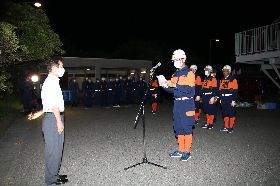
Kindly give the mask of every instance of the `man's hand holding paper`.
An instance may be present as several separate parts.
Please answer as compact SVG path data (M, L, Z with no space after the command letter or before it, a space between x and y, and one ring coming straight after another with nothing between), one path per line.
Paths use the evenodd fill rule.
M160 86L165 87L163 88L168 88L167 80L166 79L163 75L158 75L160 76L156 76L158 80Z

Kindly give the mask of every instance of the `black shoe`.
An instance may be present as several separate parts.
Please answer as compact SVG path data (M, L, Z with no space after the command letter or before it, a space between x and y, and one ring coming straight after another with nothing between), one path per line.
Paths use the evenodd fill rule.
M207 128L209 130L211 130L213 127L213 125L208 125Z
M64 178L66 179L64 179L58 178L60 179L56 179L58 180L52 184L59 185L64 184L69 181L67 180L69 179Z
M201 128L207 129L208 128L208 124L206 124L208 123L204 124Z
M67 177L67 175L59 175L59 178L62 179L66 179Z
M233 133L233 129L231 128L229 128L227 132L228 133Z

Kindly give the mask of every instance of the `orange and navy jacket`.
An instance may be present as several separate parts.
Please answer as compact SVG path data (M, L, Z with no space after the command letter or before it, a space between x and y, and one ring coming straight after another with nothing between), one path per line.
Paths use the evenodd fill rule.
M193 72L186 66L185 67L181 69L176 71L172 76L171 80L169 80L172 84L176 86L177 87L173 87L165 88L166 91L174 94L174 98L190 97L194 97L195 93L195 76Z
M202 86L201 77L197 74L195 74L195 95L200 95L201 90Z
M209 75L208 77L207 75L202 83L202 86L200 94L201 96L204 95L209 95L211 92L212 97L218 96L218 90L217 79L212 77L212 76Z
M230 95L230 99L234 100L234 102L237 98L238 92L238 83L237 81L233 76L229 75L229 76L220 80L219 93L220 98L224 96L225 94L229 95L225 97L229 97Z

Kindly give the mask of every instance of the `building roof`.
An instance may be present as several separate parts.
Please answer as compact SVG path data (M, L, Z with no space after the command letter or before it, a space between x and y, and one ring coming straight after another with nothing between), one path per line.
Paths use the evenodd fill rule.
M95 58L89 58L71 57L64 57L64 67L68 68L79 67L92 67L111 68L147 68L147 69L152 67L152 61L146 60L139 60L119 59L115 59Z

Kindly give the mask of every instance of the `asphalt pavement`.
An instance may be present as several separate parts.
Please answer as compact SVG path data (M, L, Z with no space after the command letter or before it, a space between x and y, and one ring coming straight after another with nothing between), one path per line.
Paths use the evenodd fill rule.
M220 114L213 129L209 130L200 128L206 120L203 115L198 126L195 128L191 153L192 158L185 163L176 158L171 158L167 155L178 148L172 126L172 104L165 102L160 104L157 114L153 115L148 104L145 108L145 147L143 143L143 124L141 118L134 129L135 119L138 113L139 105L133 105L129 107L111 108L103 108L95 107L86 109L82 106L78 107L66 107L65 115L66 119L65 126L65 143L63 159L60 174L68 174L69 182L64 185L153 185L265 185L280 185L280 127L279 123L280 115L280 110L261 110L254 108L238 108L237 120L232 134L218 132L222 125L222 120ZM25 116L16 117L12 125L0 139L0 185L33 186L44 185L44 144L41 129L42 116L30 122ZM148 161L167 168L166 169L146 163L124 170L126 168L132 165L143 162L144 150Z

